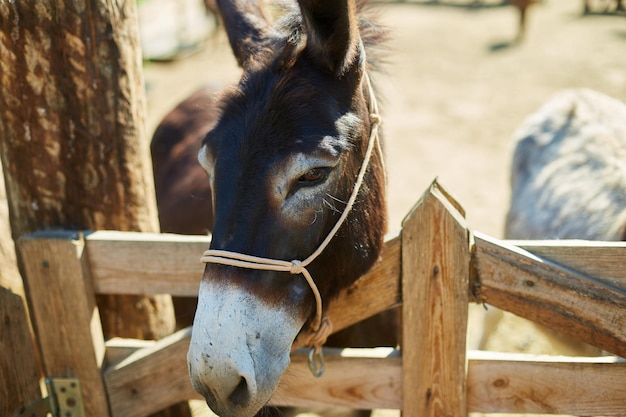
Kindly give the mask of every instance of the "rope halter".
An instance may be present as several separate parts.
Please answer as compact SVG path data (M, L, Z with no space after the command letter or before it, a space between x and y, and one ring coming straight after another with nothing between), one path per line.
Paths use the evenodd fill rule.
M327 338L332 332L332 323L328 316L323 315L322 299L319 291L307 267L323 252L344 222L352 208L362 184L372 153L375 143L382 160L382 154L378 134L378 130L381 120L372 86L368 75L364 71L364 76L370 98L369 109L371 126L366 153L349 199L339 219L319 246L311 255L302 261L298 260L287 261L253 256L239 253L221 250L206 250L201 258L202 263L214 263L243 268L284 272L288 272L294 275L303 275L312 291L316 302L316 312L314 320L310 323L310 330L303 335L304 344L311 348L309 355L309 367L314 376L319 377L324 373L324 361L321 349Z

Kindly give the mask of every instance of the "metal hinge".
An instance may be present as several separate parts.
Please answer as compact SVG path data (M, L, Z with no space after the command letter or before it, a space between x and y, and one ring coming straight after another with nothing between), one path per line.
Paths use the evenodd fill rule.
M85 417L84 407L81 392L79 379L75 378L48 378L45 380L49 396L41 399L32 404L24 411L17 417L47 417L50 413L54 417Z

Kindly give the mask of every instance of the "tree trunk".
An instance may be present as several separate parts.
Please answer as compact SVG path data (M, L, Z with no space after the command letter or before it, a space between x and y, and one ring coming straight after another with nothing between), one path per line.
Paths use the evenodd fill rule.
M6 2L1 10L3 70L2 121L0 125L2 160L6 181L13 238L40 229L60 228L71 229L108 229L153 232L158 230L156 207L144 125L145 102L134 2L108 3L107 2L59 1ZM159 338L170 333L174 325L169 297L126 297L101 297L101 315L105 317L105 337Z
M108 229L151 232L159 231L152 175L144 123L145 101L135 1L75 0L27 0L0 3L0 76L2 87L0 98L0 145L13 239L39 229ZM171 296L106 296L98 299L106 339L115 336L150 339L158 339L172 332L175 326Z

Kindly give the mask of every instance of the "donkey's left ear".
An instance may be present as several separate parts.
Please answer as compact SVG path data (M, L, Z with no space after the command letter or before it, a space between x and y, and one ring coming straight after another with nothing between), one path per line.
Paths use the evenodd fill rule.
M232 50L240 66L246 68L257 56L264 46L268 39L271 26L262 1L258 0L217 0L217 5L225 27Z
M306 48L311 57L322 70L327 71L338 77L344 75L354 62L359 52L360 41L358 24L357 9L354 0L299 0L300 7L307 37Z

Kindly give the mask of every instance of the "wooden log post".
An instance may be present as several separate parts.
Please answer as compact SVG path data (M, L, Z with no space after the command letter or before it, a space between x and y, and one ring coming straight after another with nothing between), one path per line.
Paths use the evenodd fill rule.
M403 415L411 417L425 416L455 417L466 416L466 341L469 295L470 233L465 224L464 212L455 200L435 181L402 223L402 276L403 310L402 352L403 368Z
M144 124L145 102L138 39L135 2L73 1L48 0L35 2L3 2L0 6L0 48L2 52L2 84L0 127L0 148L6 184L13 238L41 229L109 229L143 231L158 231L157 213ZM170 333L175 327L170 297L107 296L99 299L106 337L158 338Z
M92 230L111 229L129 231L158 232L158 222L148 145L144 127L145 111L144 85L138 37L136 2L46 0L40 1L0 2L0 75L3 87L0 94L0 150L6 185L11 227L14 240L25 234L47 229ZM97 297L105 338L120 337L158 339L171 333L176 328L171 296L106 295ZM23 258L19 268L24 271Z
M20 295L14 293L0 286L0 416L14 417L27 406L40 398L41 394L38 382L40 372L37 365L37 358L29 329L28 318L23 299Z

